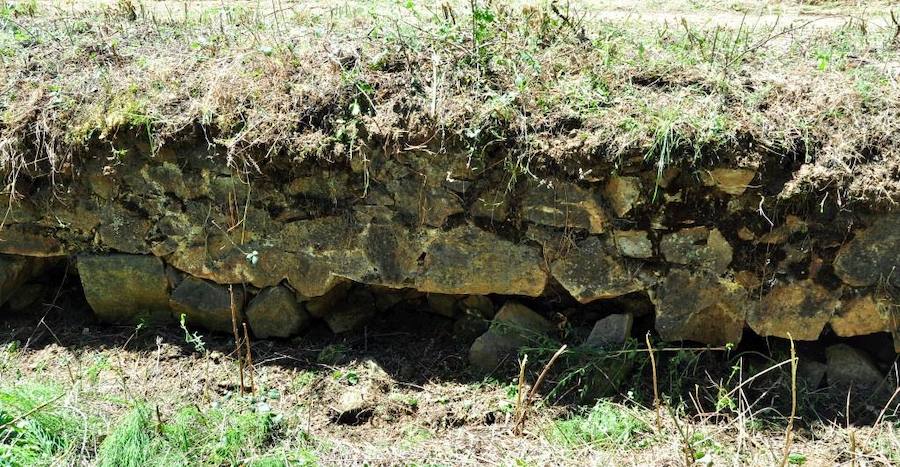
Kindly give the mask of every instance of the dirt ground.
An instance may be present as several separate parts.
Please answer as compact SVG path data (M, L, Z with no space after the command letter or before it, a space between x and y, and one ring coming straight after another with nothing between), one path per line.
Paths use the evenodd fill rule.
M741 394L736 411L706 403L716 370L702 357L683 367L661 360L660 367L685 368L683 378L671 371L659 375L663 404L657 412L647 398L652 396L651 374L639 374L606 400L641 425L618 439L598 437L594 442L561 443L555 432L561 424L590 408L590 403L543 391L531 409L522 433L516 434L517 377L511 373L480 375L469 370L466 345L453 339L450 322L424 312L399 312L383 316L358 333L334 337L323 326L291 341L257 341L252 344L253 371L244 372L245 384L254 394L240 397L240 377L233 341L229 336L197 334L204 344L191 343L178 325L163 327L117 327L98 324L77 308L48 309L39 317L4 317L0 325L0 345L5 346L0 367L0 379L7 386L33 381L48 382L67 389L66 404L100 417L112 431L133 401L145 401L155 408L160 424L184 406L214 407L239 397L266 404L284 420L285 432L301 432L311 444L307 465L679 465L690 463L698 465L778 465L784 457L787 414L767 402L765 392ZM898 462L898 424L890 414L876 425L855 426L854 421L816 418L815 410L800 410L792 432L789 463L797 465L892 465ZM687 401L671 395L685 384L697 397ZM550 389L558 381L559 373L553 373L543 387ZM93 464L90 446L81 463ZM347 410L346 400L366 401ZM241 464L254 465L251 453ZM530 371L525 388L535 381Z

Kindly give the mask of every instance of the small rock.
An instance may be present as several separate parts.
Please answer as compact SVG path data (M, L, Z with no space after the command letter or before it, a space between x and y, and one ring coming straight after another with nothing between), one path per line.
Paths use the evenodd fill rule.
M605 232L609 220L600 203L598 197L574 184L555 180L550 184L532 186L522 201L521 212L522 218L532 223L554 227L583 229L596 234Z
M705 227L695 227L685 229L663 236L660 245L660 250L667 261L678 264L692 266L705 269L718 275L724 273L732 260L732 249L728 242L717 229L709 229Z
M724 193L737 196L743 194L757 173L753 170L745 169L738 169L719 168L701 172L701 179L706 186L713 186L718 190Z
M884 376L869 356L864 352L845 344L838 344L826 348L827 366L827 376L829 384L836 388L843 390L852 387L856 390L870 390L878 388L884 380Z
M735 282L742 286L747 290L753 290L761 286L762 282L755 272L743 270L742 271L738 271L734 274L734 278Z
M808 228L807 224L803 220L796 216L792 215L788 215L786 218L784 223L775 228L758 238L759 243L774 245L775 244L782 244L788 241L789 237L795 233L802 232L806 232Z
M609 179L604 191L607 200L612 207L617 217L622 217L633 209L641 200L641 186L640 179L636 177L628 177L614 176Z
M591 333L583 344L585 347L599 349L612 349L621 348L631 336L631 332L633 323L633 316L629 313L622 314L614 314L597 321L593 327Z
M456 315L459 296L442 294L429 293L426 297L429 306L428 308L430 312L450 318L454 318Z
M480 370L487 371L493 370L507 358L514 354L521 347L527 344L537 337L551 333L554 325L540 315L523 305L510 301L505 304L497 314L487 332L475 340L470 349L469 358L472 365Z
M460 302L461 308L465 311L478 313L485 319L489 320L494 318L495 312L493 303L489 297L482 295L469 295Z
M831 319L830 326L838 336L848 337L871 334L879 332L892 332L892 327L885 313L880 310L879 305L871 295L854 298L842 304Z
M333 333L338 334L353 331L359 329L371 320L377 313L377 309L375 305L375 300L371 293L364 289L355 289L348 294L345 301L336 306L323 317L326 323Z
M106 322L125 323L132 323L148 318L157 321L170 320L169 283L163 263L159 258L145 255L111 254L112 255L80 256L77 263L80 278L87 301L99 319Z
M175 316L185 315L187 323L191 325L198 325L210 330L229 333L233 332L232 305L236 314L238 323L242 321L242 314L244 299L242 287L234 286L231 293L227 287L192 277L187 277L172 293L169 303Z
M493 189L481 193L472 204L471 209L471 213L473 217L483 218L492 221L505 221L509 216L509 204L507 200L507 193L505 189Z
M614 239L618 250L621 255L629 257L645 259L653 257L653 245L646 231L614 231Z
M737 235L740 240L747 241L753 241L757 238L754 232L753 232L745 226L743 226L737 230Z
M307 312L314 318L321 319L334 310L338 303L342 302L345 298L352 285L350 281L341 281L322 296L312 298L305 304Z
M335 406L331 407L331 422L339 424L356 426L364 423L371 419L374 414L376 397L372 389L371 385L365 384L347 387L341 395Z
M297 334L309 323L310 317L298 302L294 294L288 289L282 286L277 286L265 289L258 294L250 302L246 311L247 320L254 335L260 338L266 338L273 337L286 338Z
M777 285L766 294L757 307L753 308L747 317L748 324L759 335L810 341L817 340L826 323L828 323L839 303L838 299L839 293L834 293L810 280L802 280Z

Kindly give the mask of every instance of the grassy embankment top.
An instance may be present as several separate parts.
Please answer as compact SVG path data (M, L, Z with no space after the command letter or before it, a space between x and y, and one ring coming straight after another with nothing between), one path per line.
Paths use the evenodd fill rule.
M243 2L105 2L60 4L31 0L0 8L0 74L5 87L0 97L0 172L8 178L73 172L73 157L90 145L106 145L118 131L146 133L155 149L190 134L217 143L234 163L253 161L261 166L267 157L355 157L364 145L450 147L509 154L511 169L520 173L548 160L619 160L638 155L651 164L725 164L751 166L788 159L796 172L781 195L830 189L842 199L893 203L900 199L900 28L886 7L806 7L784 3L762 8L738 2L725 11L717 3L656 2L631 12L626 2L574 2L570 8L548 4L455 3L432 7L430 2L348 2L336 7L306 2Z

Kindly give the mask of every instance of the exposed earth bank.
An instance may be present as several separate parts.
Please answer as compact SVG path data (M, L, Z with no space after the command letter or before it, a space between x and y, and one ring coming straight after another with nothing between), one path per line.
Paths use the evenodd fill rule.
M48 273L69 258L95 316L105 322L176 321L184 314L188 324L231 334L244 321L257 338L288 338L300 334L320 319L335 333L353 331L394 306L416 307L455 320L457 333L472 344L470 362L488 372L502 364L534 336L558 337L568 323L583 323L594 330L584 345L621 348L632 336L640 338L635 319L667 341L687 341L714 346L737 345L745 334L815 342L822 336L849 337L889 333L899 351L900 213L889 211L845 210L834 204L767 200L778 194L778 167L648 168L639 156L622 168L605 165L558 166L512 178L500 159L476 159L465 153L434 154L426 150L372 151L344 163L303 162L249 174L230 169L214 148L194 143L155 151L137 138L118 142L114 161L95 153L64 189L37 180L22 201L11 204L0 237L0 300L6 308L25 309L48 291ZM847 379L878 387L884 373L866 352L840 345L819 358L871 370Z

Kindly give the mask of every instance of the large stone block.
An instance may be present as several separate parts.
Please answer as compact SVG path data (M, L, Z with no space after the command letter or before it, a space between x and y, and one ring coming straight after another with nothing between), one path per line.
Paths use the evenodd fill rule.
M900 315L892 317L892 305L887 301L880 303L870 294L843 301L831 319L829 324L837 336L846 337L865 335L880 332L893 332L900 331Z
M416 284L419 291L432 293L485 295L493 293L511 295L539 296L546 286L547 274L542 268L543 259L538 248L514 243L475 227L466 225L445 232L437 232L434 238L429 242L422 255L420 271Z
M644 289L643 285L618 257L608 252L603 242L597 237L590 237L578 243L562 257L551 264L551 271L553 276L575 299L582 303L588 303L596 300L613 298Z
M752 310L747 319L749 326L759 335L810 341L817 340L826 323L830 321L835 310L839 305L839 292L828 290L810 280L805 280L780 284L776 286L765 295L757 307Z
M656 328L663 339L672 341L685 340L694 341L710 345L721 345L740 342L746 317L751 307L746 291L736 283L701 272L693 273L680 269L673 269L662 282L653 295L653 300L657 307Z
M99 319L106 322L125 323L132 323L145 319L160 321L170 319L169 306L169 285L163 263L160 259L152 256L120 254L86 255L78 257L77 265L85 297Z

